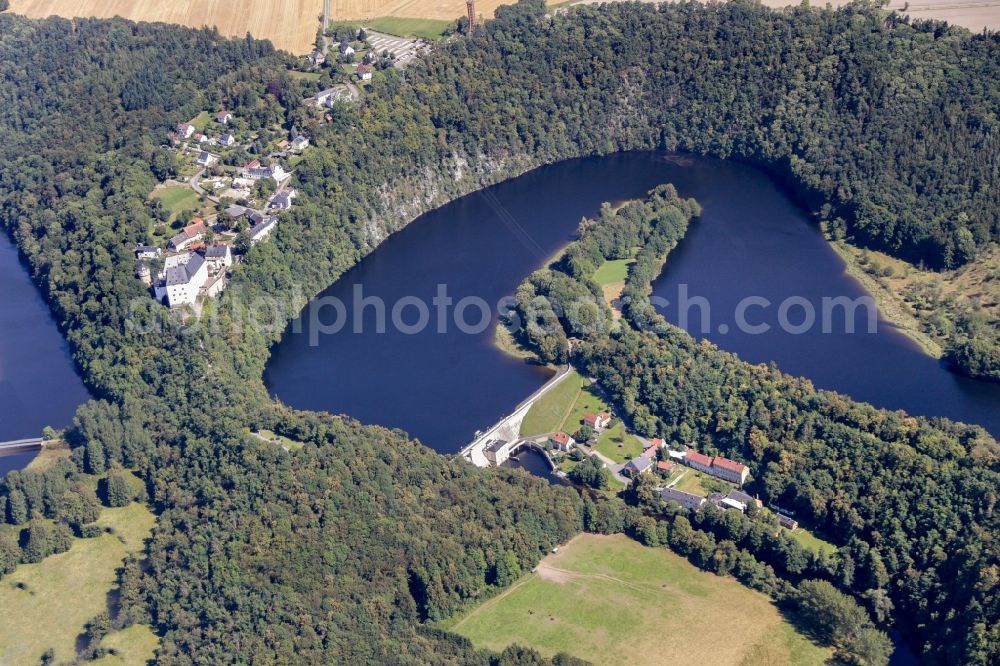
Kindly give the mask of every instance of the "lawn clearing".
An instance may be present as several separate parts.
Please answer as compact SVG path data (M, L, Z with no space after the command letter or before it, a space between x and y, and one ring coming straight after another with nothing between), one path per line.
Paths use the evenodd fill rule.
M83 630L85 623L107 607L107 594L115 584L117 568L121 565L127 553L139 550L153 528L155 517L145 506L134 503L125 508L103 509L96 524L114 529L115 533L88 539L75 539L70 551L48 557L39 563L19 565L14 572L0 579L0 664L36 664L46 649L53 648L57 662L71 661L75 654L75 639ZM16 587L20 582L24 589Z
M207 127L208 123L212 121L212 116L208 111L203 111L188 123L195 127L198 132L204 132L205 128Z
M634 257L628 259L610 260L603 263L594 274L593 278L597 284L603 286L615 283L624 283L628 273L628 269L635 261Z
M812 643L789 625L766 596L744 587L733 580L700 571L684 559L662 548L647 548L623 536L581 535L575 538L505 592L442 626L470 639L478 647L500 650L513 643L529 646L550 657L560 651L600 664L685 664L742 665L822 664L831 652Z
M824 552L831 553L835 552L837 549L834 545L818 537L805 528L800 527L791 532L792 538L805 548L816 553Z
M682 491L703 496L707 496L711 491L702 484L702 481L707 481L710 477L702 472L686 467L681 467L680 471L683 475L673 488Z
M286 450L291 451L301 449L304 445L303 443L275 433L269 430L263 429L255 433L258 438L273 444L278 445Z
M522 423L520 432L522 436L541 435L561 429L571 407L575 403L583 388L584 379L575 371L571 371L568 376L539 399L529 410ZM577 428L570 426L572 432Z
M366 21L366 26L376 31L400 37L411 37L420 38L432 41L442 39L444 31L454 24L454 20L446 20L423 18L412 18L396 16L384 16Z
M152 194L152 198L160 200L165 208L170 212L170 219L173 220L180 213L186 210L195 211L199 209L201 204L199 199L199 195L187 186L178 185L161 188Z
M615 420L612 426L604 431L599 437L595 447L598 452L620 463L624 463L641 454L643 450L643 444L634 436L627 433L624 424L621 420Z
M155 634L150 626L145 624L138 624L107 634L101 642L100 646L110 652L93 663L103 666L144 666L154 659L155 652L159 645L159 637Z

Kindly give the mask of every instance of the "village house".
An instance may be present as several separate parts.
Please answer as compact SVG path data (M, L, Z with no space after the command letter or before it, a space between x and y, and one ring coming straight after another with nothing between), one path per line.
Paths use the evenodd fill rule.
M235 137L231 134L226 134L221 137L219 144L225 147L230 147L236 143Z
M190 138L194 134L196 130L194 126L188 123L182 123L176 126L175 132L178 138L182 140Z
M720 456L712 457L693 451L689 451L684 454L683 460L685 464L695 469L740 485L744 483L749 475L749 468L744 465Z
M373 76L373 66L367 63L362 63L357 66L356 72L360 80L365 81L371 80Z
M340 54L349 56L355 54L355 49L346 41L340 43L339 48Z
M326 59L325 54L321 51L317 49L311 52L307 57L313 67L317 67L325 63Z
M217 158L206 151L201 151L196 161L200 165L205 167L209 167L217 162Z
M595 414L589 413L584 416L583 422L595 431L601 431L609 425L611 420L611 415L608 413Z
M798 524L796 520L786 515L779 513L775 513L776 516L780 525L785 528L790 530L794 530L798 528Z
M690 510L696 510L702 506L706 500L700 496L671 488L665 488L660 491L660 495L663 500L675 502Z
M224 270L232 265L233 261L230 246L223 243L216 243L207 247L205 251L205 259L209 266L211 272L214 274Z
M207 228L200 219L195 218L197 221L187 226L178 234L169 240L169 248L175 251L180 251L188 248L193 244L202 239L207 232Z
M670 474L674 470L676 466L674 463L666 461L659 461L656 466L657 470L662 473L666 474Z
M216 114L215 121L221 124L226 125L233 119L232 114L226 111L221 111Z
M641 456L639 456L634 458L624 465L621 471L621 473L631 478L635 478L642 474L649 472L653 466L651 459Z
M551 435L550 436L548 441L555 449L563 452L568 451L574 447L576 443L574 439L569 435L563 432L556 432Z
M196 142L200 143L204 143L208 141L209 137L202 133L196 133L193 138Z
M762 508L763 504L761 501L742 491L737 489L732 489L727 495L729 498L749 506L752 504Z
M295 198L296 194L295 190L287 189L275 194L269 201L268 207L272 209L283 210L287 210L291 208L293 199Z
M261 222L253 226L250 230L251 245L255 245L269 235L277 224L278 218L273 216L269 216L264 218Z
M241 173L243 177L253 180L258 180L266 178L273 178L279 186L290 177L289 173L284 171L280 164L275 165L272 167L263 167L258 160L253 160L244 167Z
M659 438L652 438L650 441L651 446L655 447L658 449L665 448L666 445L663 439Z
M260 224L267 219L266 215L258 211L249 208L245 210L245 217L250 221L251 226Z
M743 514L746 510L746 505L743 503L717 492L713 492L708 495L707 500L718 508L725 510L731 509L740 511Z
M650 446L643 450L641 455L652 460L656 460L657 456L658 449L654 446Z
M152 246L137 246L134 251L137 259L156 259L162 254L162 250L158 247Z
M310 145L310 141L306 136L300 135L293 139L290 145L291 149L295 151L301 151Z

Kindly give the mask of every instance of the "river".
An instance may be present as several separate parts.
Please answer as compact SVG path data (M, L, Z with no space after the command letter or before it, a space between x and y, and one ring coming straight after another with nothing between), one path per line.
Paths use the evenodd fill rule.
M31 281L26 267L20 260L17 250L6 233L0 230L0 347L0 442L40 436L45 425L61 428L69 425L78 406L88 399L89 395L76 371L68 347L37 288ZM0 477L12 470L23 468L34 458L35 453L19 453L0 457Z
M774 360L784 371L809 377L818 385L885 407L979 423L1000 435L1000 386L967 380L949 372L881 319L876 333L824 334L819 328L797 335L772 331L765 335L719 334L717 326L744 296L763 296L776 305L795 294L807 298L865 295L814 225L762 171L736 162L658 153L631 153L552 164L456 201L423 216L390 238L319 296L352 305L356 288L391 305L410 295L430 304L441 284L453 300L475 295L492 304L513 293L520 281L571 240L581 217L596 214L602 202L640 197L657 184L673 182L683 196L695 196L705 207L656 284L656 295L675 296L678 285L687 282L690 295L709 298L713 320L707 338L753 362ZM505 355L494 346L492 327L477 334L464 333L451 324L438 331L433 308L429 326L419 332L402 331L388 323L384 333L376 332L376 308L368 307L359 321L350 321L337 333L322 334L306 308L273 351L264 377L274 396L295 407L345 413L366 422L401 428L440 452L454 452L545 382L546 371ZM402 321L415 324L419 316L411 307ZM762 309L747 317L760 324ZM319 321L329 324L337 317L320 315ZM676 313L665 307L664 314L676 322Z

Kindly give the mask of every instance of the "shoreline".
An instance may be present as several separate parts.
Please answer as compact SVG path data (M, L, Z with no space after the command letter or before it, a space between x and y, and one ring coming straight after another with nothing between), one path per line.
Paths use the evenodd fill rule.
M902 298L880 283L862 268L857 259L857 253L863 251L843 241L832 240L826 236L824 229L824 237L828 245L845 263L845 272L859 283L874 300L881 316L914 343L926 355L936 359L942 359L944 352L942 345L921 330L919 322L915 316L909 312L909 307Z

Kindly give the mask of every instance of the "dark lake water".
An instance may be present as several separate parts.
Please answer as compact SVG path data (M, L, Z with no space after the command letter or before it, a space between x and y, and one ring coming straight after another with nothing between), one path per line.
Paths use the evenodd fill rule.
M0 442L40 436L43 427L47 425L59 428L69 425L78 406L88 399L89 395L74 367L67 343L61 335L45 303L20 260L16 249L6 234L0 229ZM9 471L26 466L35 455L21 453L0 457L0 477Z
M366 308L358 334L351 318L339 333L320 335L308 308L274 349L264 377L274 396L295 407L345 413L366 422L402 428L440 452L456 452L477 430L488 427L544 382L547 372L509 357L494 347L492 326L477 335L465 334L450 323L438 334L436 309L430 308L430 325L417 334L393 327L389 311L401 298L414 296L430 304L442 284L455 302L472 295L493 304L512 294L519 282L571 239L582 216L596 214L602 202L640 197L656 185L672 181L684 196L695 196L705 211L671 259L655 290L673 300L678 283L688 283L690 294L709 298L716 327L744 296L764 296L776 305L788 297L859 296L864 293L803 213L759 170L737 163L653 153L635 153L569 161L542 168L430 212L390 238L319 296L342 301L350 313L356 288L384 300L390 322L383 333L376 332L376 309ZM875 334L825 335L818 326L807 334L723 335L714 329L706 336L752 362L775 360L784 371L812 378L818 386L835 389L881 406L979 423L1000 434L1000 387L963 379L948 372L883 321ZM338 318L333 306L319 313L319 321L331 326ZM413 307L402 310L404 324L415 324L419 314ZM760 324L760 309L748 311L747 320ZM479 311L470 308L465 321L476 323Z

